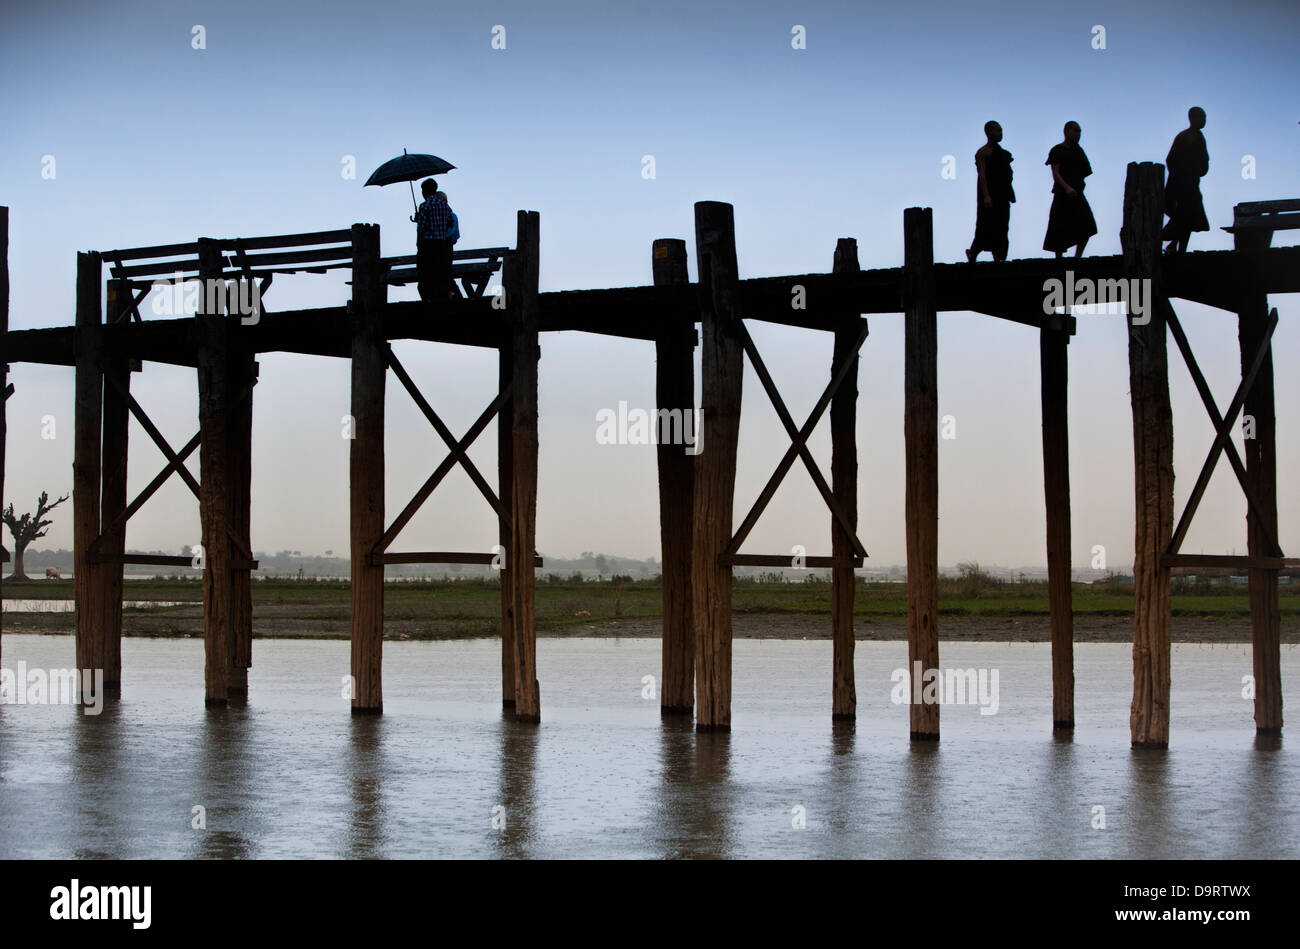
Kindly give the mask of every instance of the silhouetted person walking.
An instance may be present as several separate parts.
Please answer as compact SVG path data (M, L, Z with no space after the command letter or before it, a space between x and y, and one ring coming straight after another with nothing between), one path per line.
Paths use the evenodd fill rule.
M1206 114L1200 107L1193 107L1188 112L1189 126L1175 137L1166 159L1167 177L1165 188L1165 212L1170 218L1161 235L1170 242L1165 249L1165 253L1185 252L1192 231L1208 231L1209 227L1198 182L1208 171L1209 162L1206 141L1201 131L1206 123Z
M1077 122L1071 121L1064 125L1064 141L1051 148L1045 164L1051 167L1053 182L1053 197L1043 249L1054 253L1059 259L1070 246L1075 246L1075 258L1081 257L1089 238L1097 233L1095 218L1083 193L1085 185L1084 179L1093 173L1085 153L1078 143L1081 136L1081 128Z
M426 197L417 210L415 217L417 229L417 277L419 294L423 301L438 304L447 304L451 291L452 241L450 237L453 215L444 195L438 192L436 182L430 178L422 182L422 194Z
M1007 258L1010 204L1016 202L1012 185L1012 155L998 144L1003 136L1000 124L990 120L984 127L988 142L975 153L977 172L977 217L973 243L966 253L969 262L974 263L979 253L986 250L992 253L996 261L1003 261Z

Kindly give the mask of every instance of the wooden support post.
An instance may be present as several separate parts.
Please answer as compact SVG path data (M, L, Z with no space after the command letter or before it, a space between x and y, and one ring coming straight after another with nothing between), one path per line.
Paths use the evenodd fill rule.
M504 284L513 340L512 451L511 543L507 551L515 635L515 719L522 722L540 722L540 695L536 663L535 584L536 516L538 457L538 364L540 353L538 340L539 216L535 211L518 211L516 249L510 256Z
M383 322L387 288L380 262L380 235L378 226L357 224L352 227L353 261L353 299L350 306L352 341L350 480L351 570L351 671L354 685L351 714L382 714L382 681L381 674L384 601L384 566L372 562L371 553L385 531L384 487L386 344Z
M96 554L106 559L93 568L102 577L99 585L104 637L104 684L106 689L120 690L124 563L118 560L125 552L125 522L113 527L127 507L128 438L130 414L127 400L122 393L130 391L131 359L116 354L104 359L101 503L100 516L101 532ZM105 324L112 324L128 311L132 293L128 280L113 280L109 282L105 310Z
M1161 299L1161 225L1163 221L1163 165L1147 162L1127 165L1121 237L1125 279L1150 280L1145 314L1130 314L1127 320L1130 389L1135 459L1135 545L1134 562L1135 618L1133 658L1134 687L1130 718L1131 746L1167 748L1169 735L1171 601L1169 571L1162 561L1172 538L1174 509L1173 433L1168 381L1166 319L1156 301Z
M1043 327L1040 331L1040 377L1048 579L1052 651L1053 729L1069 730L1074 728L1074 689L1071 563L1071 523L1068 436L1068 332Z
M925 695L917 677L939 668L939 644L937 622L938 560L938 433L936 292L933 271L932 211L928 208L909 208L904 210L904 235L903 304L905 315L905 380L906 530L908 603L909 680L911 684L910 733L912 740L939 740L940 704L915 700L917 694Z
M240 324L232 313L232 344L229 352L231 413L227 434L229 450L232 529L237 539L251 554L251 469L253 398L252 388L257 377L258 365L252 353L238 343ZM252 664L252 589L250 568L240 567L232 570L231 593L232 649L228 691L235 694L248 694L248 671ZM235 556L242 561L242 553Z
M835 328L832 375L844 359L852 358L852 366L846 379L832 398L830 413L832 448L831 476L834 497L855 530L858 522L857 494L858 482L856 434L859 314L847 314L844 324ZM856 580L852 566L832 567L832 621L833 653L832 720L854 720L856 716L856 696L854 662L855 645L853 616ZM833 261L833 273L855 273L860 271L856 240L842 237L837 243ZM854 556L853 538L831 517L832 557L848 559Z
M732 659L732 567L719 560L732 539L734 490L745 354L737 328L738 268L735 245L733 206L725 202L696 202L695 215L702 349L701 365L702 451L694 460L694 518L692 544L692 609L695 625L696 731L730 731Z
M513 454L513 430L514 400L513 396L502 406L497 418L498 454L498 499L506 516L499 518L499 544L505 559L503 567L498 571L501 597L501 641L502 699L503 709L515 709L515 663L516 633L513 585L511 581L515 554L512 550ZM508 341L499 348L499 372L498 392L505 392L514 382L513 343Z
M200 453L200 508L202 532L205 657L205 706L224 707L228 702L233 645L232 601L232 548L228 529L232 522L230 483L231 465L227 431L231 416L228 323L220 301L224 298L220 247L213 239L201 238L199 244L200 303L195 318L199 343L197 365L199 401Z
M76 648L76 665L79 670L95 670L104 668L104 647L102 597L99 565L90 563L89 548L100 532L101 440L103 379L100 362L102 354L102 267L99 253L78 253L75 343L75 389L73 487L74 519L74 581Z
M1283 725L1278 574L1274 569L1249 569L1248 588L1252 623L1253 671L1255 682L1255 721L1258 734L1280 734ZM1274 374L1271 346L1264 356L1242 408L1253 427L1253 437L1244 440L1247 484L1262 507L1259 514L1274 538L1278 531ZM1238 311L1239 341L1243 379L1263 340L1269 316L1268 296L1259 277L1259 255L1270 246L1273 231L1267 229L1234 231L1234 248L1238 254L1243 292ZM1258 522L1248 517L1248 554L1251 558L1277 555Z
M9 210L7 206L0 206L0 500L4 495L5 455L7 446L7 400L6 395L8 383L7 344L9 301L8 238ZM2 658L2 619L0 619L0 658ZM0 586L5 568L0 563Z
M695 651L691 588L693 458L697 448L660 437L657 441L663 612L662 647L661 715L690 715L694 708L694 675ZM694 360L695 331L693 318L676 313L664 313L662 332L656 340L656 400L659 410L681 414L681 433L695 439ZM688 285L689 281L685 240L661 238L653 243L652 269L655 286Z

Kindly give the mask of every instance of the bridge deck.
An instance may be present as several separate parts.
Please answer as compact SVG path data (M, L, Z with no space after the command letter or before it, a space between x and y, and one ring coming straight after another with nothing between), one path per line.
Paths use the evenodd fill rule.
M934 269L938 311L971 311L1035 326L1058 324L1061 318L1043 314L1044 282L1051 280L1118 279L1124 271L1120 255L1076 259L1032 258L1004 262L935 264ZM746 318L829 331L845 311L863 314L898 313L902 310L902 267L835 274L822 273L746 279L740 282L740 313ZM696 284L548 292L539 295L539 332L580 331L634 339L658 339L668 313L699 322ZM490 298L455 300L441 316L430 316L423 302L388 302L384 320L385 335L389 340L412 339L498 348L510 339L504 312L493 308ZM241 327L239 333L252 352L285 352L348 358L352 353L346 306L265 312L257 324ZM1162 259L1164 287L1168 295L1233 311L1245 280L1238 251L1202 251ZM105 345L114 355L194 367L199 344L191 317L104 326ZM3 340L7 361L73 366L73 326L66 326L10 331ZM1300 292L1300 246L1263 250L1259 277L1268 293ZM795 286L804 287L804 309L792 307Z

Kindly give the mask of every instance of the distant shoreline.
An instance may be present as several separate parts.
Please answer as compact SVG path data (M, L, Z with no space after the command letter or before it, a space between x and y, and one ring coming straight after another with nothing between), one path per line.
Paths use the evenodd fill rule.
M539 638L658 638L662 628L662 588L658 583L645 582L537 583L536 624ZM399 582L386 587L384 633L386 640L433 641L500 638L500 586L482 581ZM1045 583L974 585L960 581L940 581L938 625L941 642L1049 642L1051 634ZM253 586L253 630L255 639L347 640L350 636L350 592L348 582L267 580ZM734 589L733 635L741 639L830 640L830 583L737 582ZM192 580L127 581L122 629L127 637L196 638L203 637L202 585ZM1246 590L1217 587L1173 594L1171 641L1207 643L1251 643L1251 624ZM73 628L71 581L6 581L3 631L8 633L70 634ZM1075 642L1132 643L1132 591L1076 585L1073 598ZM859 641L902 641L907 639L907 590L902 585L859 585L856 593L854 635ZM1286 586L1280 596L1282 643L1300 643L1300 590ZM60 611L42 611L48 601Z
M1051 642L1050 621L1045 617L994 618L982 617L941 617L938 625L941 642ZM818 614L745 614L733 616L733 636L737 639L830 641L830 616ZM561 628L538 628L538 639L577 639L660 638L662 626L659 619L627 618L599 620ZM1172 643L1227 644L1251 644L1251 629L1249 619L1225 620L1201 617L1173 617L1171 627ZM1075 643L1132 643L1133 620L1129 616L1075 616L1074 639ZM348 624L317 624L276 622L268 629L255 621L254 640L301 640L346 641L349 637ZM441 642L499 638L499 631L422 630L410 627L409 622L385 623L385 641ZM72 635L69 614L6 614L4 621L4 634ZM855 622L855 641L907 641L906 622ZM196 618L193 628L165 630L141 627L131 616L124 621L125 638L202 639L201 618ZM1300 625L1283 621L1281 643L1300 644Z

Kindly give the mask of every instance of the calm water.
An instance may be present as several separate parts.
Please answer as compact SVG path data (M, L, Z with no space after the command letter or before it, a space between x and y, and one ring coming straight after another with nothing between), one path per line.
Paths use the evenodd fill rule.
M385 643L385 717L352 720L340 688L350 655L347 642L257 641L248 705L209 713L202 708L202 642L128 639L123 644L125 698L94 717L68 706L0 705L0 857L825 857L1295 858L1300 855L1300 764L1281 739L1257 739L1240 678L1250 672L1249 646L1174 646L1173 747L1166 753L1129 750L1130 646L1077 645L1077 730L1072 741L1053 740L1050 728L1049 647L1045 644L943 644L943 666L999 670L999 711L984 717L974 705L944 707L942 744L911 745L905 706L890 703L890 671L906 664L906 643L857 644L857 729L832 729L829 713L830 643L741 640L735 644L734 731L728 736L696 735L690 726L661 724L657 702L642 699L642 677L660 674L658 640L541 640L538 650L544 723L530 728L503 719L499 706L499 643ZM71 637L4 636L3 665L54 668L74 662ZM1284 690L1293 703L1300 680L1300 652L1283 646ZM206 808L206 829L191 828L195 805ZM1105 829L1093 829L1094 806L1105 807ZM798 806L806 813L806 827L794 828Z

